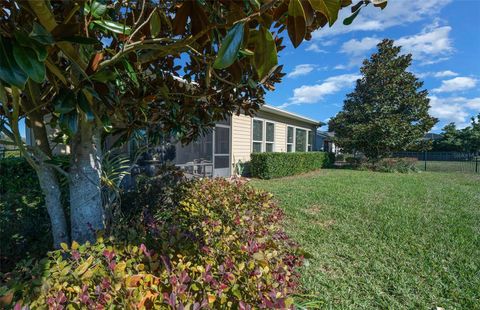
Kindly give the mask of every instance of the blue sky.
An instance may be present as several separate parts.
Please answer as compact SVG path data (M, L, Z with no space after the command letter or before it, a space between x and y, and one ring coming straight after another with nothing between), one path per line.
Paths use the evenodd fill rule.
M345 95L353 90L355 81L359 76L359 68L363 59L376 50L376 44L384 38L394 39L397 45L403 46L402 53L413 53L414 61L410 70L425 82L424 87L429 90L431 102L430 113L441 120L432 130L438 132L446 123L455 122L460 128L469 125L470 117L480 113L480 24L477 20L480 15L480 0L421 0L417 1L389 0L388 6L382 11L371 6L363 10L351 26L344 26L341 21L350 13L345 8L336 24L331 28L320 29L315 32L311 41L304 42L296 49L286 40L287 48L279 53L279 63L284 65L284 70L287 74L281 84L277 84L275 91L267 94L266 100L268 104L326 122L341 109Z

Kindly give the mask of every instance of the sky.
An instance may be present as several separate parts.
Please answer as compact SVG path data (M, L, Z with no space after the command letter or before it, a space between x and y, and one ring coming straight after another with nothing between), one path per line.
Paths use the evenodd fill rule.
M376 51L376 46L383 38L395 39L395 44L402 46L402 53L412 53L413 63L409 70L424 82L424 88L429 91L430 105L430 114L440 119L432 131L439 132L447 123L454 122L460 128L470 125L470 118L480 112L480 23L477 19L480 15L480 0L388 0L388 6L382 11L372 6L363 9L350 26L343 26L342 21L350 13L348 8L342 10L339 19L331 28L327 27L317 30L310 41L305 41L295 49L286 38L287 47L279 53L279 63L284 65L284 70L287 74L281 83L276 85L276 90L267 94L266 99L267 104L325 122L341 110L346 95L354 89L355 82L359 77L359 69L362 61ZM326 131L327 126L321 128Z

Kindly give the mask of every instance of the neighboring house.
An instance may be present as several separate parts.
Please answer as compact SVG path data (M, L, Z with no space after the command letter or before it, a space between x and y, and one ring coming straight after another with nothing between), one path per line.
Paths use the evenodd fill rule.
M333 140L334 136L334 132L327 132L318 130L316 133L316 141L317 151L323 151L336 153L339 151L338 150Z
M315 143L314 134L319 126L323 124L315 120L270 106L264 104L253 118L243 114L233 115L224 121L216 123L215 128L206 135L186 145L176 143L172 152L174 158L172 162L178 166L183 168L192 174L210 176L231 176L234 172L235 165L239 162L246 162L250 160L250 154L257 152L304 152L317 150ZM65 146L58 146L57 153L68 153L69 149ZM27 143L33 143L31 130L27 130ZM146 162L155 162L155 155L152 160Z

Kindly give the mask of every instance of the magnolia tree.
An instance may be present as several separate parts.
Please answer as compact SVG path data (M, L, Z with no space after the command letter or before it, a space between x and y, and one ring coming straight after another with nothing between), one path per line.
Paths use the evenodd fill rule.
M429 115L429 102L427 90L422 89L424 83L407 70L412 61L412 54L400 55L401 48L395 45L392 40L385 39L377 45L379 51L364 61L361 70L362 76L356 83L355 90L347 96L342 110L329 121L329 130L335 132L335 142L344 150L348 152L360 151L371 160L375 161L390 154L395 151L406 150L417 144L435 124L439 120Z
M188 142L214 123L232 113L254 113L263 102L265 90L273 90L283 75L282 67L278 65L277 54L281 49L284 29L295 48L314 31L334 24L342 8L349 7L353 15L343 21L349 25L364 6L371 5L384 9L387 0L363 0L354 4L349 0L225 0L169 1L165 0L73 1L56 1L42 0L16 1L2 0L0 11L0 129L14 142L37 173L52 226L55 247L62 242L94 240L95 231L104 229L104 212L101 199L102 139L107 132L123 139L129 137L136 129L154 125L163 132L174 133L184 142ZM56 143L70 144L71 158L68 171L64 171L52 161L52 149ZM68 178L69 190L70 230L60 201L59 172ZM20 137L19 122L23 118L32 130L35 144L26 146ZM53 140L48 137L48 127L54 128L58 134Z

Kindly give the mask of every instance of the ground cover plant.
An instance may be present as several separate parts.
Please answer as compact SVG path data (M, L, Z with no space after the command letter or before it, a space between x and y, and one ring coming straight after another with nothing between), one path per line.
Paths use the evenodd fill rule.
M480 309L480 303L480 211L480 176L472 174L430 172L397 174L339 169L329 169L298 176L279 179L251 181L255 187L272 192L286 213L286 231L313 257L307 261L302 270L302 287L309 302L319 308L348 309L434 309L439 306L448 309Z
M297 267L302 264L302 256L295 243L288 238L281 225L283 214L273 201L270 194L256 190L238 180L231 181L222 179L206 180L187 183L178 191L164 191L159 196L158 184L176 183L177 174L173 172L168 175L142 181L139 190L147 196L139 209L126 207L127 213L115 228L111 238L99 238L94 246L89 243L81 245L75 242L70 246L63 244L61 250L50 252L47 258L37 263L26 261L20 263L15 271L4 276L7 286L1 289L4 297L32 308L50 307L60 309L76 306L92 308L143 308L209 309L232 308L236 309L269 308L290 308L293 304L292 293L296 292L298 281ZM178 200L172 200L179 192L183 196Z

